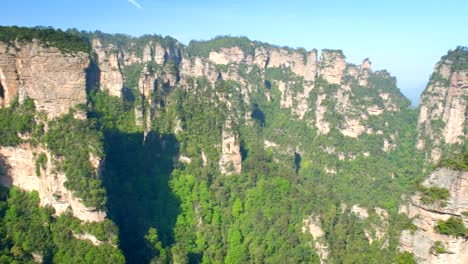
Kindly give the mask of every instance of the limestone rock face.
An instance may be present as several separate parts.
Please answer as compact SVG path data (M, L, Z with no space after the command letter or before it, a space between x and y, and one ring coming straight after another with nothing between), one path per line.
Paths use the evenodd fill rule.
M68 112L68 110L78 104L86 104L86 81L85 70L89 64L88 55L83 52L79 52L75 54L65 54L58 49L53 47L44 47L37 41L33 41L29 43L21 43L17 42L9 45L0 42L0 93L4 99L0 101L0 105L8 106L15 97L19 96L21 100L27 97L34 99L37 111L44 111L50 119Z
M242 160L240 150L240 146L239 137L232 131L231 124L228 120L222 133L222 151L219 163L221 173L229 175L234 174L241 174L242 163L241 165Z
M461 213L468 211L468 171L456 171L445 168L441 168L432 173L429 178L424 181L423 185L427 187L434 186L445 188L449 190L450 196L446 206L442 208L435 205L426 205L421 203L419 194L411 197L410 201L400 208L400 212L407 214L409 218L414 218L413 223L417 228L414 234L407 230L403 231L400 240L400 250L412 252L417 259L418 263L428 264L439 263L452 263L459 264L468 262L468 241L464 238L458 238L437 233L434 228L439 220L446 221L449 217L453 216L462 218L466 228L468 224L468 218ZM441 241L448 253L440 254L435 254L431 253L431 248L436 241Z
M468 62L464 61L460 58L453 56L454 52L460 52L464 54L468 54L468 50L461 49L453 52L449 52L435 67L433 75L422 96L418 124L418 137L417 148L426 153L426 162L435 163L440 160L442 153L442 148L446 145L462 144L468 139L465 130L467 116L468 80ZM460 64L465 67L459 67Z
M58 172L54 169L53 158L47 151L40 147L34 148L26 144L16 147L0 147L0 159L4 163L2 167L6 168L4 172L0 172L0 183L6 187L16 186L24 190L31 191L37 191L40 197L41 205L46 206L52 206L58 215L66 212L71 211L73 215L83 221L91 222L102 221L107 217L105 212L85 207L80 200L74 196L72 192L65 188L66 176L62 173ZM45 169L40 168L40 175L36 175L35 160L35 154L44 153L48 156L48 161ZM101 163L95 160L91 162L97 171Z

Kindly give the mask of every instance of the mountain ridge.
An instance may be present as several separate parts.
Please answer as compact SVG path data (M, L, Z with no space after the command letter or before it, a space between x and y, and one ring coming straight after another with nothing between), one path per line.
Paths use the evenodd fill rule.
M5 126L0 151L0 164L6 168L19 159L4 149L22 151L31 146L40 150L28 152L30 172L22 176L7 170L14 179L25 176L53 180L56 173L66 176L65 188L46 194L38 188L41 204L45 196L54 204L64 205L63 190L86 205L91 213L106 212L108 218L89 224L96 229L74 230L74 225L61 227L77 239L90 240L97 255L102 245L119 244L112 254L121 262L120 251L129 263L151 262L174 263L304 262L331 263L350 261L372 263L388 259L389 263L408 256L398 251L401 229L411 227L411 220L400 214L401 196L416 193L420 181L431 171L431 162L423 157L430 147L416 149L416 138L429 133L432 138L444 137L445 129L437 130L437 134L419 124L416 111L396 86L396 79L386 71L372 71L370 61L365 58L360 66L346 63L344 55L340 50L323 50L319 59L317 50L288 49L240 38L224 37L182 46L174 38L155 36L135 38L119 35L80 33L87 42L91 52L87 63L75 63L73 58L86 56L84 52L74 51L63 42L61 48L50 46L31 48L29 42L10 41L0 53L0 82ZM17 57L24 50L39 55L52 54L76 67L60 67L61 76L52 76L58 71L54 60L42 60L41 69L45 72L32 80L23 68L30 69L29 57ZM57 91L57 98L71 98L62 87L72 83L80 93L76 100L58 110L46 106L57 101L49 96L51 91ZM54 221L61 221L71 213L85 221L96 221L76 213L73 205ZM464 150L451 141L442 151L449 156ZM24 257L54 255L57 249L37 253L25 248ZM106 225L106 220L116 224L106 232L96 232L97 227ZM36 86L40 78L57 80L42 86ZM439 85L441 91L465 88L462 84L452 88ZM458 119L449 127L458 128L465 125ZM466 103L466 97L453 96L454 100ZM453 73L465 64L454 63ZM109 239L118 235L120 242ZM21 121L29 119L30 127ZM407 241L405 250L412 250ZM416 250L416 257L425 258Z

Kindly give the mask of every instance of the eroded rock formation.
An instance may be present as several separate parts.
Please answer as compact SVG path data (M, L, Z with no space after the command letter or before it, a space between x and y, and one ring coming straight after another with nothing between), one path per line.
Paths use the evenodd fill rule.
M320 61L319 74L324 77L327 82L333 84L341 84L342 79L346 65L345 57L340 50L322 50Z
M418 137L417 148L426 153L426 162L435 163L441 159L443 150L445 146L464 143L467 139L465 123L467 118L468 76L468 63L465 58L468 51L462 48L450 52L439 61L434 68L434 72L427 87L422 96L418 124Z
M221 173L229 175L234 174L240 174L242 167L242 159L240 151L240 145L239 138L232 129L231 121L227 121L222 133L222 150L219 165Z
M76 217L83 221L91 222L102 221L106 218L106 212L85 207L80 199L76 198L72 192L65 187L66 177L63 173L57 171L53 162L55 158L46 150L41 147L32 147L28 144L24 144L16 147L0 147L0 156L5 164L2 165L6 168L0 175L0 183L5 186L16 186L24 190L31 191L38 191L42 206L52 206L58 215L66 212L70 212ZM40 167L36 167L37 156L42 153L47 155L47 163L45 168ZM100 160L94 160L90 163L99 171Z
M418 194L410 198L409 201L400 208L400 212L408 215L408 217L413 218L413 224L417 227L415 231L403 230L400 240L400 250L405 251L412 252L415 256L418 262L423 264L446 263L462 264L468 262L468 239L461 237L459 238L438 233L435 228L439 220L445 221L452 217L458 217L463 219L465 227L468 225L468 218L462 213L468 211L468 172L464 171L456 171L445 168L441 168L432 173L429 178L424 181L423 185L427 187L434 186L449 189L450 197L447 201L445 206L425 204L421 202L421 196ZM447 253L435 253L432 248L438 240L445 249Z
M319 219L317 216L312 215L307 218L303 220L302 228L302 232L305 233L309 233L314 239L314 245L320 258L320 262L323 264L323 263L327 263L328 257L330 253L329 248L324 238L325 233L321 227Z
M72 54L64 53L57 48L51 47L45 47L36 40L28 43L16 42L8 44L0 42L0 94L3 106L8 106L18 96L20 101L27 97L32 98L38 111L44 111L50 119L59 116L68 112L68 110L78 104L86 104L86 81L85 70L89 64L88 55L83 52L79 52Z

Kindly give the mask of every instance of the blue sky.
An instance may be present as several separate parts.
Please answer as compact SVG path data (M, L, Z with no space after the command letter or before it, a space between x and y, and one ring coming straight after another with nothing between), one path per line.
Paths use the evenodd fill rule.
M456 0L431 0L355 1L333 0L329 1L301 0L278 1L274 0L238 0L234 1L216 0L69 0L3 0L0 25L34 26L39 25L63 28L77 28L81 30L99 30L111 33L124 33L137 36L142 34L153 33L172 36L187 44L192 39L209 39L217 35L247 36L251 39L293 47L318 48L342 49L347 57L347 61L356 64L369 57L373 64L372 69L386 69L398 78L398 85L411 100L416 101L424 88L436 62L450 49L454 49L458 45L468 46L468 1Z

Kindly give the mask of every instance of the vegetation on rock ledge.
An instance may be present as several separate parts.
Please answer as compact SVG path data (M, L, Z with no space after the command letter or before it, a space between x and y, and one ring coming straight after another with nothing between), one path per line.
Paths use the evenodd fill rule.
M55 47L65 53L72 53L81 52L90 53L90 46L87 42L81 35L73 34L49 27L38 27L32 28L12 26L10 27L0 26L0 42L12 44L16 41L21 42L31 42L34 40L38 40L45 47Z

